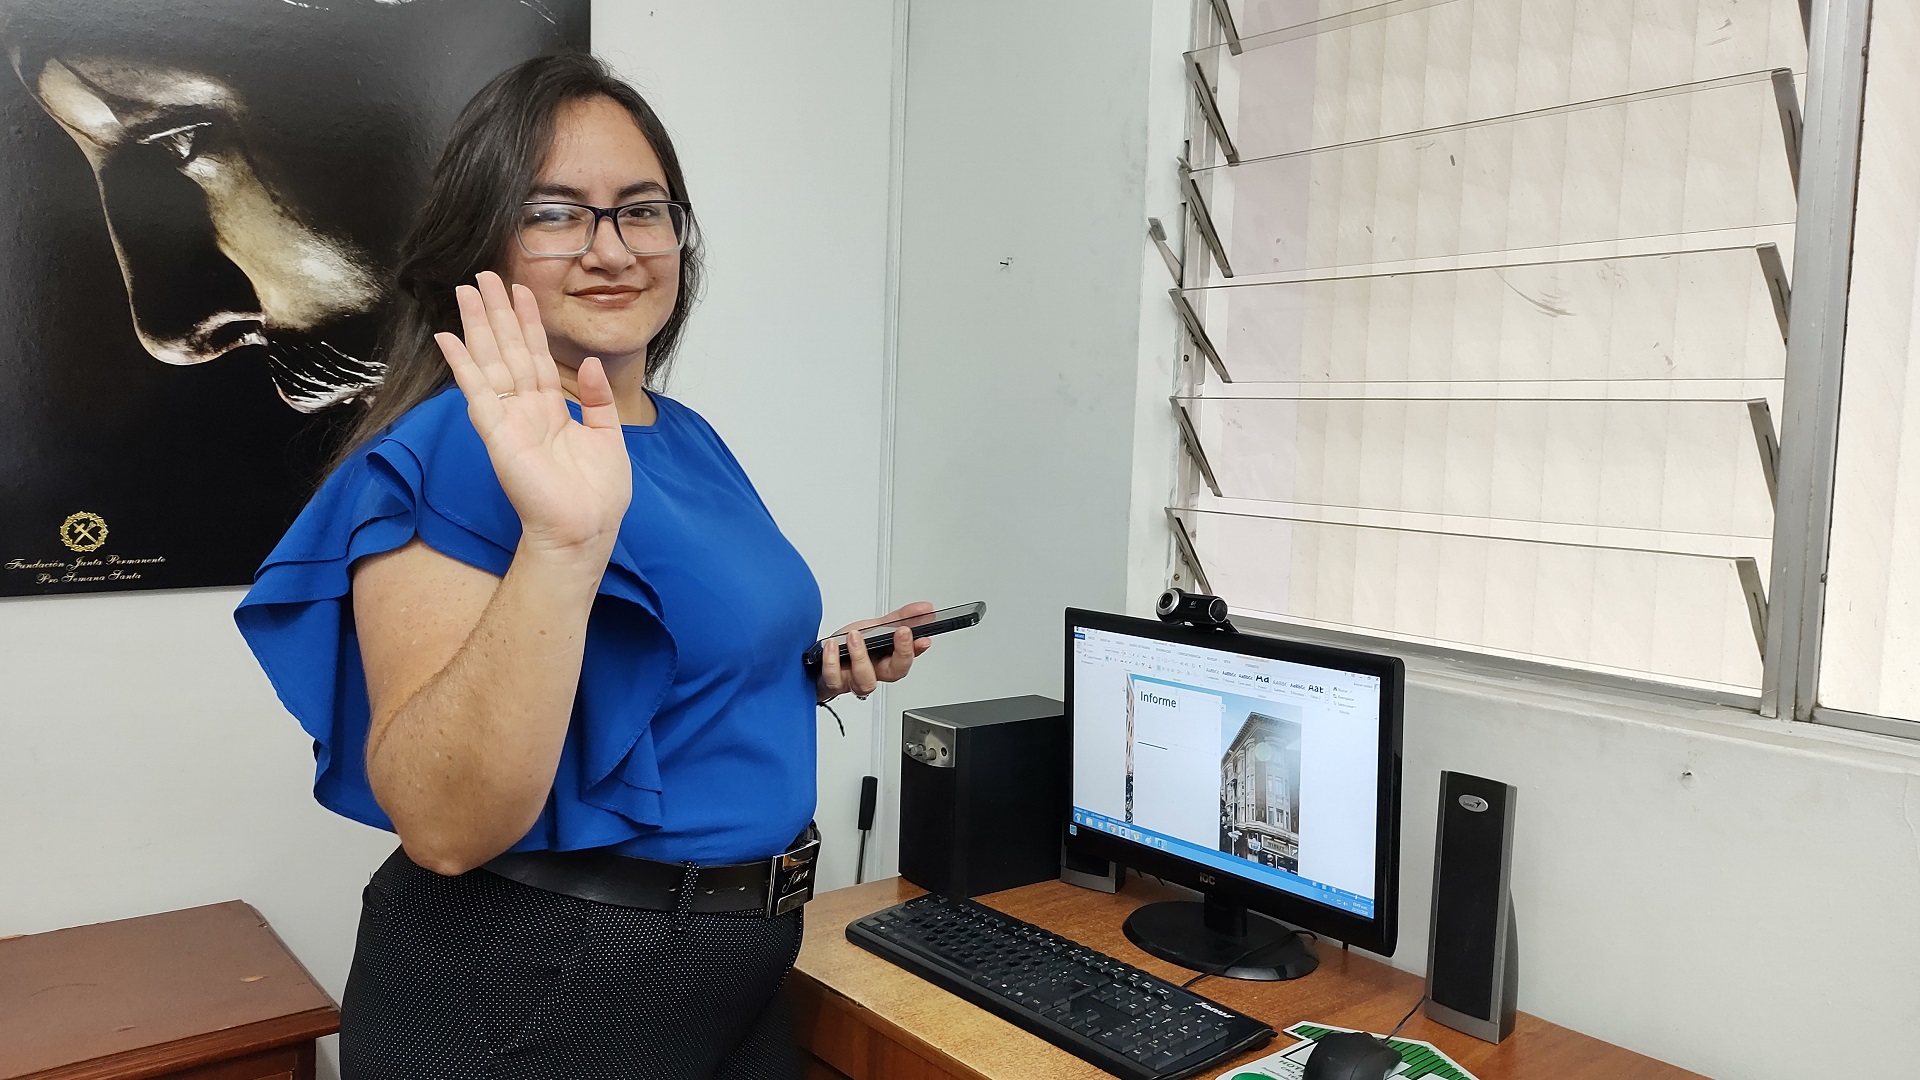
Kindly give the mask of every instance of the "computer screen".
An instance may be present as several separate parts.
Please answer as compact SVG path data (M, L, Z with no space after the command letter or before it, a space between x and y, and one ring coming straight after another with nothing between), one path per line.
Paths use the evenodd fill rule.
M1351 936L1362 922L1393 938L1391 889L1397 881L1397 823L1389 820L1398 804L1399 664L1390 658L1294 645L1255 635L1209 632L1095 613L1068 612L1068 680L1073 742L1069 835L1093 834L1125 844L1116 859L1146 869L1179 865L1191 870L1183 884L1206 888L1227 879L1258 888L1236 890L1246 906L1275 913L1259 896L1272 889L1310 905L1284 904L1290 922L1316 909L1345 916L1334 921ZM1361 933L1341 940L1365 941L1377 935Z

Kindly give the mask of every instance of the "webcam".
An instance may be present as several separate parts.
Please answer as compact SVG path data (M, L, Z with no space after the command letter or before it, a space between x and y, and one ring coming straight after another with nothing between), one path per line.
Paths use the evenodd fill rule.
M1156 613L1161 621L1171 624L1192 626L1197 629L1236 632L1228 617L1228 606L1222 598L1208 594L1192 593L1176 588L1171 588L1162 593L1156 606Z

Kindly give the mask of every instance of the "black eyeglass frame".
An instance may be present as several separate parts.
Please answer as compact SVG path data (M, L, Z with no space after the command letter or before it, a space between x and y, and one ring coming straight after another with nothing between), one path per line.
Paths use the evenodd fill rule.
M599 224L603 219L610 221L621 244L629 253L638 256L654 256L683 251L694 228L693 206L688 202L664 199L640 200L608 209L564 200L546 199L524 200L520 206L565 206L589 211L593 216L585 245L571 253L537 252L527 246L523 227L516 230L516 238L522 249L528 256L540 258L576 258L589 252L597 237ZM685 223L684 229L676 229L677 244L673 248L655 251L638 250L626 241L618 216L623 211L637 206L664 206L677 207L683 212Z

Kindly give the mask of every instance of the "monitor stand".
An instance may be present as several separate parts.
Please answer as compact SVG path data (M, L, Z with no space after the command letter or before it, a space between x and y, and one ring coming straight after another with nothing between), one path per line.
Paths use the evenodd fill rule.
M1283 924L1208 893L1202 901L1163 901L1136 908L1122 927L1128 939L1150 954L1186 968L1208 974L1255 981L1295 980L1312 972L1318 965L1317 955L1305 939Z

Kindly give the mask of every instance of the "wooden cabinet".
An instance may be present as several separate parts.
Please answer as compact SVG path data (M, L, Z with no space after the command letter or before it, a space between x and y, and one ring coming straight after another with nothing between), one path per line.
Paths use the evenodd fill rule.
M0 1080L311 1080L315 1072L314 1040L338 1030L339 1010L250 905L234 901L200 908L0 940Z

